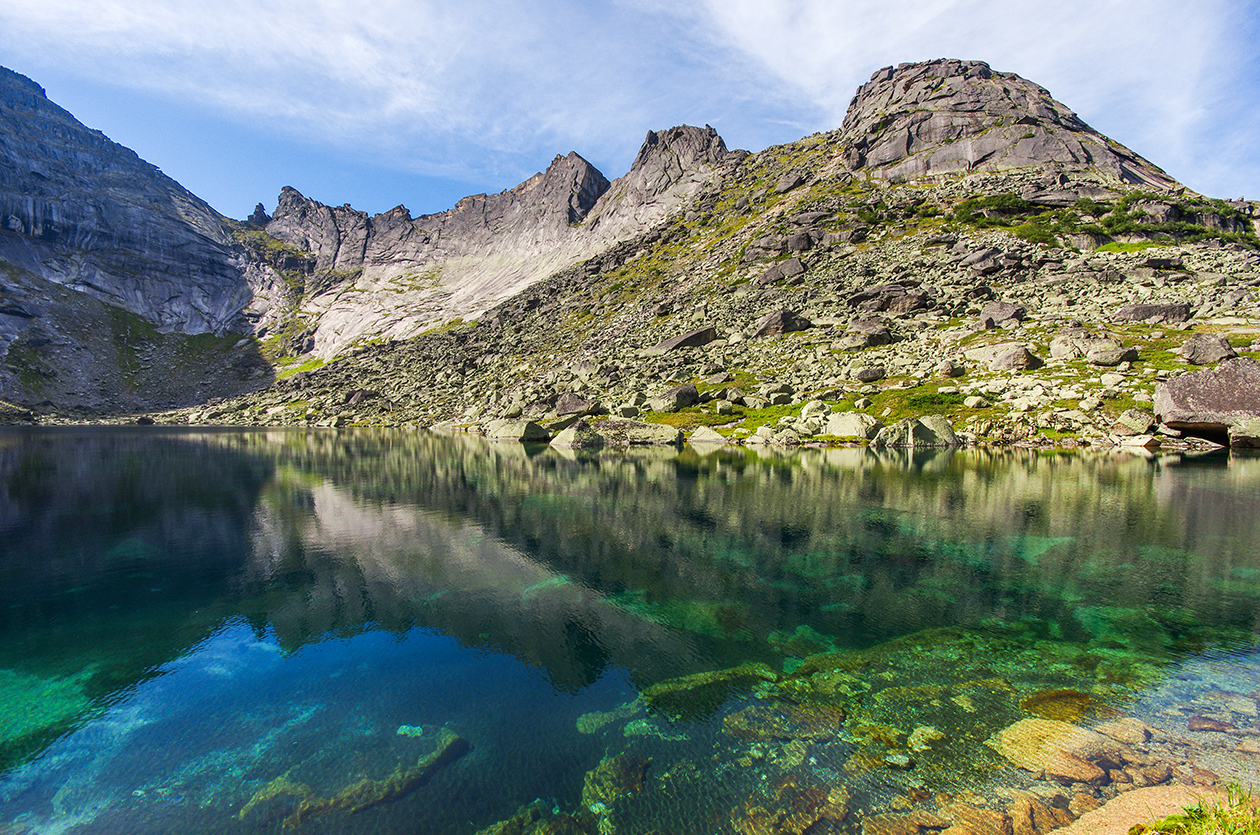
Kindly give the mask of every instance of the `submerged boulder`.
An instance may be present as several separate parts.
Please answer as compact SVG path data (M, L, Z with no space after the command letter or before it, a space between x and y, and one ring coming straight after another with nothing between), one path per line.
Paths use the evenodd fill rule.
M985 743L1016 765L1033 772L1045 772L1047 776L1065 783L1081 782L1099 785L1107 782L1107 772L1103 766L1117 767L1122 764L1121 752L1125 746L1114 739L1067 722L1037 718L1028 718L1017 722L994 735Z

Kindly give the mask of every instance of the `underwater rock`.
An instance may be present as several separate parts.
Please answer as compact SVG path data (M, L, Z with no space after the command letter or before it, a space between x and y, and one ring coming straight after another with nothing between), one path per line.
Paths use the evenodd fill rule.
M919 725L912 731L907 741L907 745L910 750L917 753L921 753L929 749L933 741L944 739L946 735L934 727L927 725Z
M1135 745L1144 743L1151 738L1151 730L1142 722L1131 717L1104 723L1094 728L1095 731L1101 733L1128 745Z
M755 795L732 811L731 822L734 829L743 835L800 835L822 821L827 821L834 825L843 821L848 814L849 792L844 786L826 786L796 772L789 772L767 793Z
M1091 643L1098 646L1162 655L1173 645L1173 640L1166 627L1144 610L1119 607L1095 606L1078 609L1072 614L1091 637Z
M598 830L593 819L588 816L579 818L565 813L557 812L550 804L540 800L536 800L531 803L523 806L511 817L478 831L475 835L596 835Z
M906 770L913 768L916 764L915 760L908 754L904 752L893 752L886 755L883 760L884 764L897 769Z
M1023 719L994 735L985 743L1016 765L1033 772L1044 772L1050 777L1059 781L1080 782L1101 785L1107 781L1107 774L1099 764L1111 767L1120 766L1122 745L1114 739L1066 722L1046 719Z
M642 708L642 703L637 699L607 711L594 711L579 716L576 721L576 729L583 734L593 734L613 722L623 719L628 719L636 715Z
M820 740L835 738L845 718L845 712L842 708L830 705L793 705L783 704L770 706L754 705L724 718L723 727L727 735L746 740L790 739Z
M1070 722L1079 722L1092 710L1098 707L1098 701L1089 694L1069 689L1040 690L1022 699L1019 704L1021 710L1040 718Z
M862 821L862 835L918 835L922 833L942 830L949 826L949 822L925 810L917 809L908 814L890 813L868 816Z
M245 819L256 806L266 803L280 797L292 797L300 799L307 797L312 794L312 788L306 784L293 780L289 771L270 781L257 791L242 808L237 815L238 819Z
M1068 810L1043 803L1041 799L1027 792L1017 791L1007 809L1007 814L1011 822L1013 835L1037 835L1069 824L1076 818ZM1060 802L1067 801L1060 796Z
M1220 732L1228 731L1235 728L1234 724L1203 716L1192 716L1188 721L1188 730L1193 731Z
M952 825L945 832L957 835L968 833L972 835L1013 835L1012 819L1003 813L976 807L966 803L950 803L941 808L941 815L949 819Z
M651 763L651 759L638 756L628 753L624 753L602 759L598 765L586 774L582 795L582 806L587 809L608 807L618 799L627 795L642 792L647 770Z
M836 651L836 646L832 638L819 632L808 625L798 625L793 633L786 630L775 630L768 635L767 642L778 651L785 654L804 657Z
M641 718L627 723L622 730L623 737L650 737L667 741L686 741L690 739L688 735L683 733L671 734L664 730L657 724L645 718Z
M641 693L641 697L651 709L663 712L672 717L701 717L709 715L724 703L732 693L751 688L764 681L777 681L778 675L767 665L760 662L750 662L732 668L693 674L657 683L646 688Z
M327 797L304 797L292 814L285 819L285 827L296 827L312 819L340 811L352 813L399 798L428 782L440 769L457 759L472 748L468 742L448 728L440 728L430 737L435 737L433 749L420 756L414 762L398 764L389 774L379 779L366 776L346 785L339 791Z

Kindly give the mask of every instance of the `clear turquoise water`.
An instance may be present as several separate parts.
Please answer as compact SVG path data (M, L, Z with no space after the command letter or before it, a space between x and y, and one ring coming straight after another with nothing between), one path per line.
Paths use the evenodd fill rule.
M404 431L180 432L123 429L0 432L0 832L477 832L529 805L579 815L572 832L729 832L740 807L785 776L850 790L854 805L874 811L911 788L981 790L1011 777L984 739L1029 712L1039 694L1070 689L1084 705L1081 723L1176 695L1179 676L1201 669L1239 689L1255 677L1260 628L1260 458L961 452L880 455L864 450L806 450L791 454L657 450L582 455ZM730 733L732 714L765 705L836 709L845 717L833 735L753 738ZM882 760L926 726L949 741L917 752L913 770L889 769ZM648 763L640 785L586 788L601 763ZM693 678L754 663L759 674Z

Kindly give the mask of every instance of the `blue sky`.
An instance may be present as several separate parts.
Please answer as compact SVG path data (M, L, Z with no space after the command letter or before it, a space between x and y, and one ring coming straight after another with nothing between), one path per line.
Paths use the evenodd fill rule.
M1040 83L1097 129L1146 156L1195 190L1217 197L1260 196L1260 2L1117 0L699 0L690 4L660 0L376 0L368 4L337 0L6 0L0 7L0 64L32 77L79 120L133 149L229 216L244 217L260 201L270 210L284 184L326 203L382 212L402 202L415 214L445 210L463 195L507 189L574 149L612 178L625 173L647 130L681 124L712 124L732 147L759 149L839 126L855 88L883 65L941 57L975 58Z

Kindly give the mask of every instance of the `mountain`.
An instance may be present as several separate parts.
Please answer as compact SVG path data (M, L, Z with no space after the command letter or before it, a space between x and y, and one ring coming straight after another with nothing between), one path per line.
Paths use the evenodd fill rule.
M935 175L1030 168L1056 173L1099 172L1122 183L1162 190L1178 187L1176 182L1158 167L1092 129L1043 88L1012 73L995 72L983 62L944 60L884 68L859 88L839 131L847 144L847 167L895 182Z
M628 173L612 183L577 153L556 157L547 170L500 194L467 196L446 212L413 218L403 206L373 217L346 207L330 208L285 188L275 213L265 227L267 235L315 256L311 281L296 312L312 325L300 338L310 340L304 351L329 359L359 341L406 338L455 318L474 319L494 304L534 283L653 225L690 198L711 172L731 158L716 131L683 126L649 135Z
M247 222L171 214L237 264L241 302L228 347L269 362L267 376L236 381L250 392L225 401L201 391L195 405L158 417L175 422L250 424L429 424L446 421L476 431L505 432L503 421L537 420L554 433L580 416L611 432L606 416L686 428L711 425L748 442L852 434L854 414L878 422L919 414L946 414L966 439L1006 442L1045 437L1111 437L1124 413L1148 409L1156 382L1189 366L1179 353L1190 327L1225 333L1243 356L1253 352L1260 270L1254 203L1212 200L1190 192L1151 162L1093 130L1043 88L980 62L949 59L884 68L860 88L840 128L752 154L728 150L713 128L680 127L649 134L629 173L611 182L576 153L556 157L547 170L500 194L467 197L447 212L413 218L403 206L377 216L320 204L287 187L270 215L260 207ZM33 405L29 356L9 348L4 397ZM75 168L53 166L43 176L65 183ZM54 402L29 417L55 420L62 407ZM232 363L217 359L208 378L225 379ZM3 234L31 247L26 225ZM82 249L74 256L105 263L98 250ZM6 152L25 147L5 133ZM125 301L138 313L149 300Z

